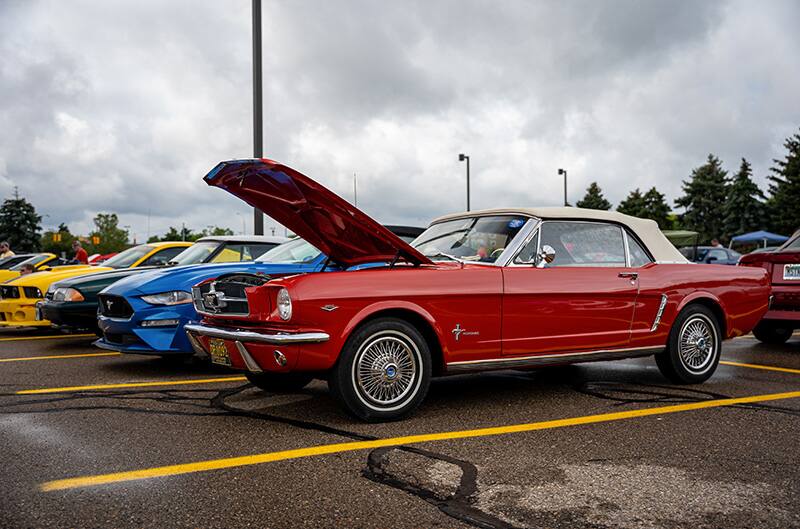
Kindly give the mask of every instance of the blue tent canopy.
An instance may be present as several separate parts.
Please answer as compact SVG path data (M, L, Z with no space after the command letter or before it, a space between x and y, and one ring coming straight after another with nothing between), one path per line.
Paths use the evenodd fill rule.
M789 237L768 232L761 230L732 237L731 243L754 243L763 244L766 246L767 243L782 243L788 240Z

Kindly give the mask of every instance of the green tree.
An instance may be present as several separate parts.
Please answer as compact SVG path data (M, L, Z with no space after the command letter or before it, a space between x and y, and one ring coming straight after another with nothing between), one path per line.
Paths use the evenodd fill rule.
M607 200L604 197L601 189L596 182L592 182L587 189L585 196L581 200L576 203L577 207L590 209L603 210L611 210L611 203Z
M637 217L642 217L645 211L645 202L644 197L638 187L635 190L631 191L625 199L621 201L617 209L618 212Z
M235 234L230 228L224 228L217 226L212 226L202 231L202 237L209 236L230 236Z
M93 220L96 229L89 235L89 246L94 253L104 254L121 251L127 247L128 234L127 230L119 228L119 221L118 216L114 213L107 214L103 213L98 213Z
M763 201L765 197L763 193L752 179L752 173L751 164L743 157L738 173L734 176L728 189L728 196L724 206L724 222L726 237L758 230L766 228L765 220L765 207Z
M665 198L665 195L661 193L654 187L653 187L645 193L643 197L644 205L644 211L642 217L656 221L660 229L671 229L672 223L669 218L670 212L670 208Z
M660 229L668 229L672 227L672 223L669 217L670 213L670 209L665 199L665 196L654 187L643 194L638 188L630 192L626 198L619 204L617 211L626 214L641 218L651 219L657 222Z
M15 187L13 198L6 199L0 207L0 240L9 241L12 250L18 253L25 252L34 252L40 250L40 234L42 217L36 214L35 207L24 198L20 197L17 189Z
M682 182L683 195L674 201L677 206L685 207L686 211L681 218L682 225L686 229L698 232L700 243L707 242L715 238L722 238L724 234L725 204L727 198L728 184L727 172L723 170L720 160L710 153L705 164L693 169L690 180Z
M783 234L788 235L800 228L800 134L796 133L785 140L784 147L788 150L784 160L772 160L775 164L770 170L772 174L768 176L770 197L767 202L769 213L770 226L773 231Z
M42 235L41 242L41 247L43 251L52 253L59 255L71 256L73 252L71 246L72 242L75 238L71 233L66 225L62 222L56 230L48 230Z

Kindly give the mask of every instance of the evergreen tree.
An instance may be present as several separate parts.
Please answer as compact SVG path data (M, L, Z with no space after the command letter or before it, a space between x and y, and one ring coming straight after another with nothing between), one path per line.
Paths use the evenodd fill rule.
M17 253L38 251L40 247L40 234L42 217L36 214L34 206L25 199L20 197L17 189L15 188L13 198L6 199L0 207L0 240L8 241L12 250Z
M725 217L724 216L725 233L728 237L744 233L755 231L766 228L765 221L764 195L752 178L751 164L743 158L738 172L733 178L729 187L728 194L724 209Z
M603 195L601 189L596 182L592 182L588 188L583 199L577 202L575 206L582 208L601 210L607 210L611 209L611 203L606 200Z
M669 219L670 209L665 199L665 196L654 187L643 194L638 188L630 192L626 198L619 204L617 211L629 215L641 218L651 219L656 221L661 229L666 229L670 228L672 224Z
M654 187L653 187L645 193L643 197L644 207L644 211L642 217L656 221L660 229L668 229L672 226L669 218L670 212L670 208L665 199L665 195L661 193Z
M95 229L90 235L91 248L94 253L104 254L121 251L127 246L128 234L127 230L122 229L118 227L119 221L118 216L114 213L107 214L103 213L98 213L93 220L95 225Z
M631 191L625 199L621 201L617 209L618 212L637 217L642 217L645 211L645 202L644 197L638 187L635 190Z
M683 181L682 186L684 195L675 200L676 205L686 207L686 212L682 216L682 225L686 229L698 232L700 242L704 243L716 238L721 238L724 233L724 210L728 185L727 172L723 170L719 159L710 153L705 164L693 170L689 181Z
M785 141L784 146L788 151L784 160L773 160L776 165L770 168L771 175L767 177L770 182L769 187L770 196L767 202L771 229L777 233L789 235L800 228L800 134L796 133Z

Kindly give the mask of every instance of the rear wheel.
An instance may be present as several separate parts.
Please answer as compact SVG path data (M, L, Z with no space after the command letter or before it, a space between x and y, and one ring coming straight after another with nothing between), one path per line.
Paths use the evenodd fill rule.
M418 330L408 322L395 318L381 318L370 322L354 332L345 345L338 362L330 374L329 385L332 393L345 409L360 419L374 422L394 420L404 417L417 408L427 394L431 376L431 363L430 352L427 342Z
M761 321L753 330L753 335L760 341L767 344L777 345L785 343L791 336L793 331L793 328L781 322L771 321Z
M715 316L707 307L695 304L687 307L678 315L670 332L668 343L664 352L655 355L656 362L662 374L674 383L685 384L701 383L708 379L715 371L721 355L721 335L720 326Z
M274 393L286 393L300 390L313 380L313 376L303 373L273 373L269 372L259 373L246 372L245 376L253 385L267 392Z

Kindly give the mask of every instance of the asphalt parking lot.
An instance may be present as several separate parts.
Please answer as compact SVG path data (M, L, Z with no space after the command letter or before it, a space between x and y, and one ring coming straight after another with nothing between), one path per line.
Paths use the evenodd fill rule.
M179 365L148 357L119 355L92 348L91 337L44 336L5 332L0 337L0 480L0 527L399 527L740 528L800 527L800 456L797 439L800 432L800 335L784 346L763 346L749 336L725 343L722 366L707 384L689 387L668 386L650 358L554 368L451 377L434 381L427 401L408 421L366 425L341 414L321 381L293 395L270 395L250 387L240 375L197 362Z

